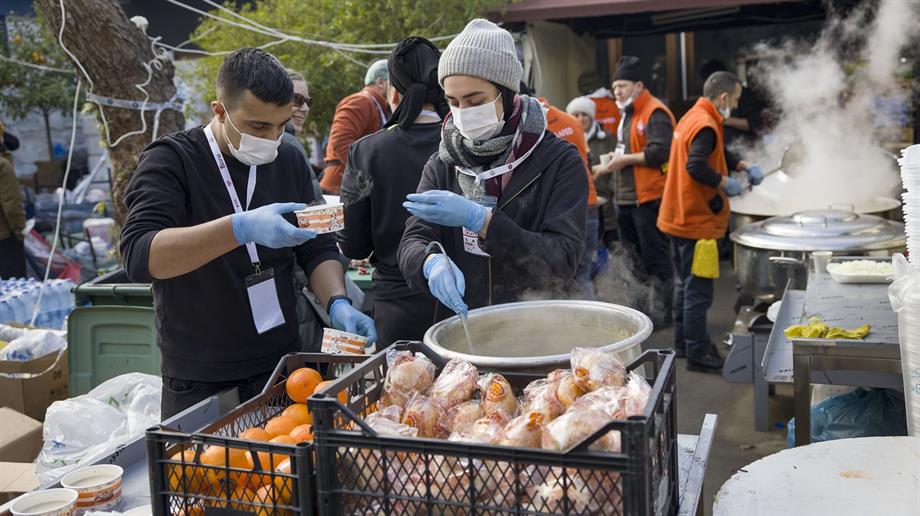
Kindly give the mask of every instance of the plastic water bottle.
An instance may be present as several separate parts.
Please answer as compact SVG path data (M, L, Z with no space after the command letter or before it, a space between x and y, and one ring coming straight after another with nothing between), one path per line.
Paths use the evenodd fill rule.
M14 314L13 322L21 323L26 317L25 312L25 304L22 299L18 291L14 291L14 293L10 296L9 301Z
M5 296L0 297L0 324L8 324L14 321L15 314L9 302L9 298Z

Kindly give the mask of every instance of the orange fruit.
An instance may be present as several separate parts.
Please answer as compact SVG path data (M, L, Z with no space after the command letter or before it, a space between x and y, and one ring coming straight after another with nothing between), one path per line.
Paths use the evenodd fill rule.
M274 492L280 497L290 500L293 494L293 486L292 479L286 477L276 476L274 480ZM289 458L282 461L275 470L278 473L292 474L291 461Z
M269 471L274 467L281 463L284 459L290 456L282 453L272 453L261 451L257 453L260 469L257 471ZM279 444L284 444L293 445L297 443L294 439L287 435L281 435L271 439L269 442ZM261 482L262 478L256 478L249 481L250 487L254 482L263 483L267 483L270 481ZM248 458L253 464L254 462L251 452L245 452ZM261 477L258 475L252 475L256 477Z
M318 393L322 392L330 386L335 381L331 380L326 380L328 381L323 381L318 384L317 385L314 392ZM348 395L347 390L343 390L336 395L342 404L347 404L348 400Z
M285 496L285 493L280 493L275 490L274 486L270 485L265 485L257 491L255 496L256 502L263 506L259 507L256 514L260 516L265 515L281 515L288 516L292 512L273 508L277 505L286 505L290 503L290 495Z
M304 424L296 427L290 432L289 436L297 442L312 442L313 438L312 425L308 424Z
M176 492L182 493L203 494L208 490L209 486L204 469L195 465L195 456L196 454L194 449L187 449L173 455L169 460L186 463L185 465L167 464L167 476L170 490Z
M312 424L312 415L305 404L301 403L297 403L292 405L291 405L284 410L281 415L295 420L298 425L308 424Z
M257 427L253 427L246 430L241 433L238 438L251 441L266 441L270 440L272 436L262 429Z
M283 416L278 416L268 421L265 426L265 432L273 438L282 435L288 435L294 427L298 426L298 421L292 418L281 415Z
M316 370L309 368L301 368L292 372L285 382L286 391L291 400L297 403L305 403L307 399L314 392L317 385L323 381L321 374Z
M235 484L239 480L241 473L237 471L228 471L226 468L252 469L252 462L246 455L244 450L236 448L227 448L212 445L208 447L202 455L200 460L203 465L212 467L205 468L208 480L214 490L219 490L224 488L224 482L229 481Z

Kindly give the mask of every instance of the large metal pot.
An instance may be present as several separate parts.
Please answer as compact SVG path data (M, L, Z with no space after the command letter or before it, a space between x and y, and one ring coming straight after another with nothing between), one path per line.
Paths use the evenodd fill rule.
M731 210L729 227L732 232L749 224L762 221L772 217L784 216L807 210L812 208L805 206L793 206L776 199L763 196L759 197L756 190L730 202ZM886 197L878 197L852 205L831 205L826 209L844 208L855 213L873 215L892 221L902 221L901 204L897 199Z
M461 320L456 316L438 323L431 327L424 337L424 342L445 359L457 358L469 361L478 367L508 371L539 373L569 367L569 352L574 347L595 347L616 352L626 364L641 355L641 345L652 332L652 322L645 314L624 306L598 302L553 300L512 303L476 309L469 312L468 324L474 349L470 352Z
M731 234L735 252L735 270L743 289L753 297L764 300L779 299L791 278L793 288L805 288L808 268L812 251L830 251L837 255L856 256L886 256L905 250L906 240L903 224L886 220L879 217L838 210L802 211L787 217L775 217L742 227Z

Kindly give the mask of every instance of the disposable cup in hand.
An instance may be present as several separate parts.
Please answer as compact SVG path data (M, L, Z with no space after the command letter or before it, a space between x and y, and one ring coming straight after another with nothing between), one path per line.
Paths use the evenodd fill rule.
M350 333L329 328L324 328L321 351L325 353L339 353L364 354L367 341L366 337Z
M828 251L816 251L811 254L814 266L814 271L817 273L827 273L827 266L833 254L832 252Z
M340 203L336 204L321 205L309 207L303 210L297 211L295 213L299 227L309 229L314 231L318 234L330 233L340 231L345 228L344 217L344 205Z
M606 166L610 162L612 158L611 154L601 154L600 157L600 163L602 166Z

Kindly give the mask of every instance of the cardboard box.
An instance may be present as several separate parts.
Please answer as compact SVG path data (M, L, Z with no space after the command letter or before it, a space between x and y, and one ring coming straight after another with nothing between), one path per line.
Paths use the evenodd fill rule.
M25 493L33 490L39 487L39 483L36 472L36 464L32 463L22 463L0 462L0 504L3 504Z
M8 407L1 407L0 412L0 419L3 423L0 427L0 461L13 462L30 462L34 461L42 447L42 434L43 424Z
M43 189L53 189L60 186L63 180L66 164L66 160L56 160L52 161L36 161L37 170L34 176L34 182L36 190Z
M33 360L24 362L16 361L0 361L0 373L10 374L25 373L37 374L51 368L45 373L33 378L22 379L0 376L0 407L8 407L39 421L44 420L46 410L52 402L69 398L69 393L67 352L65 351L56 365L52 367L58 355L56 352Z

